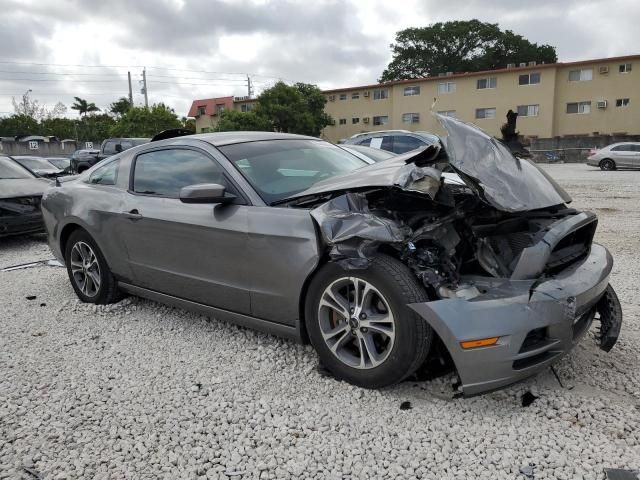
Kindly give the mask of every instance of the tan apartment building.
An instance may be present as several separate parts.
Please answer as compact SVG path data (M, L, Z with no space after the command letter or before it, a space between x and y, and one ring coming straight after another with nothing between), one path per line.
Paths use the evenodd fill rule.
M506 113L511 109L518 112L517 128L523 136L545 138L574 135L617 134L640 134L640 55L566 63L509 65L505 68L491 71L450 74L445 73L438 76L324 91L327 98L326 111L336 123L325 128L323 136L334 142L360 132L391 129L424 130L442 134L439 124L430 113L432 109L474 123L493 135L500 136L500 126L506 122Z
M223 97L194 100L188 113L188 117L195 118L196 128L196 133L202 133L213 132L219 120L221 113L226 110L235 110L243 112L247 112L253 109L256 100L247 96L243 97L238 97L229 96Z

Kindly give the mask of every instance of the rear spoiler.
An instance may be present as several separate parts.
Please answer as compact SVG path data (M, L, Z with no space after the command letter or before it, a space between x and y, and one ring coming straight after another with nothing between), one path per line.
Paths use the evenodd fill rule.
M192 130L181 128L177 128L175 129L171 129L163 131L155 135L150 141L152 142L171 138L185 136L195 134Z

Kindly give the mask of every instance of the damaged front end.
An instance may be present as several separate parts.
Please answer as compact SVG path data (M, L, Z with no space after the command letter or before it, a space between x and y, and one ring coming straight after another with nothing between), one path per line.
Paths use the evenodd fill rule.
M608 280L614 263L608 250L592 241L598 221L594 214L566 207L571 200L568 194L531 161L515 158L505 146L473 126L453 118L436 115L447 131L446 146L434 145L416 154L398 157L319 184L287 200L288 206L309 208L322 234L330 259L349 269L364 269L379 251L392 255L407 265L424 286L432 301L408 305L426 320L444 343L456 366L464 395L471 395L499 388L537 373L572 349L588 330L595 316L600 315L600 347L608 352L616 342L622 319L620 304Z

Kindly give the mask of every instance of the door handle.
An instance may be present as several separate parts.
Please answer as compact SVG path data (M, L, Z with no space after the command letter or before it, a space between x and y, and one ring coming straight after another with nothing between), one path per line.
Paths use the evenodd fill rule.
M143 218L143 216L139 213L137 209L133 209L128 212L123 212L123 216L132 220L138 220Z

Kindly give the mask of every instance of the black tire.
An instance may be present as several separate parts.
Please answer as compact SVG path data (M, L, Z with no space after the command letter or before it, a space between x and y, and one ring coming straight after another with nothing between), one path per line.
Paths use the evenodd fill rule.
M368 268L361 270L346 270L336 263L326 263L317 273L310 283L305 308L305 316L307 329L311 342L319 356L322 364L337 378L358 386L368 388L380 388L398 383L411 374L424 362L428 354L433 337L433 331L427 323L406 305L412 303L430 301L426 292L407 266L386 254L375 257ZM377 366L366 369L350 367L330 350L322 335L319 309L321 300L326 288L343 277L356 277L369 283L377 289L388 303L394 319L395 327L395 335L393 345L387 357Z
M73 288L80 300L86 303L103 304L115 303L123 297L117 286L117 283L100 249L89 233L84 230L78 229L71 234L65 245L65 261L69 278ZM76 279L72 270L72 254L75 245L79 247L83 245L88 245L95 255L95 259L99 270L97 276L99 279L99 285L94 294L90 292L87 293L83 292Z
M616 166L615 162L611 159L606 158L608 159L604 159L600 162L600 166L601 170L605 171L609 171L616 170Z

